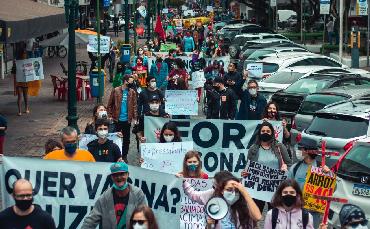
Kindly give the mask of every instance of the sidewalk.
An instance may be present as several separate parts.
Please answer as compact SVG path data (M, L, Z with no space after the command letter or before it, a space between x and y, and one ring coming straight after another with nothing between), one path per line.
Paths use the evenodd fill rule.
M4 115L8 121L8 128L5 143L4 154L14 156L42 156L45 142L50 138L59 139L59 131L67 125L67 101L58 101L57 96L53 97L53 86L51 81L50 74L63 75L60 65L62 61L67 68L68 57L62 59L57 57L51 58L43 57L45 79L42 82L42 87L38 97L29 97L30 114L24 114L21 116L17 116L17 97L13 95L13 79L10 75L6 76L4 80L0 80L0 113ZM91 120L93 107L96 103L96 99L90 99L89 101L77 101L77 108L79 117L78 124L81 131L83 132L87 123ZM82 60L90 62L85 48L77 48L77 61ZM111 89L110 84L106 84L104 104L106 104Z

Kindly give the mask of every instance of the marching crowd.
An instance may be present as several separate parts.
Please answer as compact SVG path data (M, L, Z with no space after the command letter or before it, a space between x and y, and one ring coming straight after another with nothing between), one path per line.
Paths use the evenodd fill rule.
M176 49L171 49L165 56L159 52L164 41L159 38L139 48L131 63L117 62L112 79L113 87L107 105L99 104L93 109L92 120L85 128L85 134L94 134L98 137L87 145L88 150L78 149L79 135L73 127L65 127L61 132L61 141L47 140L45 147L45 160L67 160L91 162L111 162L110 170L113 186L109 188L99 197L90 213L84 220L81 229L96 228L99 224L105 229L112 228L155 229L159 228L153 213L142 190L128 182L129 175L128 154L130 146L131 133L136 136L138 150L140 144L146 142L144 116L171 118L164 110L164 95L167 90L190 90L193 73L203 71L206 81L203 88L195 88L198 92L198 103L205 107L206 119L245 120L262 120L257 132L253 134L253 144L249 145L246 154L248 159L288 173L288 179L281 183L270 202L253 199L238 177L227 171L218 171L213 178L213 188L205 191L197 191L184 179L183 184L184 193L192 200L204 206L212 197L222 197L228 203L229 213L225 218L218 220L208 218L207 225L211 228L229 229L238 228L255 228L262 217L263 210L266 206L270 210L264 217L264 228L327 228L326 224L321 224L321 214L303 209L304 199L302 193L308 167L317 164L316 158L319 153L317 143L303 138L299 145L303 159L299 161L290 145L290 133L287 127L287 120L279 115L279 109L276 103L268 101L258 93L258 81L249 78L247 70L239 73L237 63L229 63L225 72L222 63L215 60L211 65L206 66L205 58L216 58L228 54L222 47L222 40L214 36L211 25L209 27L197 26L183 33L178 33L171 38L177 44ZM32 184L28 180L20 179L13 184L13 197L16 204L0 212L0 228L55 228L55 223L51 216L33 202ZM182 178L210 179L208 174L203 171L200 153L193 150L184 155L183 166L175 177ZM343 228L366 228L367 222L364 212L356 206L348 204L343 207L340 214L340 220ZM159 143L182 142L181 135L175 122L168 121L160 130ZM281 121L284 129L282 143L275 138L274 128L270 121ZM122 149L107 137L109 133L115 133L122 138ZM181 56L191 55L191 72L187 71ZM171 116L177 119L189 119L187 115ZM149 60L153 55L157 59L149 67ZM249 174L244 170L239 176L246 178ZM115 56L119 57L117 49L113 48ZM329 168L325 166L322 171L329 172Z

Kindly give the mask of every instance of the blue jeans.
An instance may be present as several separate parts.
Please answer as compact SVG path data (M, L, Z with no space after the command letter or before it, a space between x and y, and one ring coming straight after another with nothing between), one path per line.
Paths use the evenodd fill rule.
M328 40L330 45L332 45L333 42L334 32L328 32Z

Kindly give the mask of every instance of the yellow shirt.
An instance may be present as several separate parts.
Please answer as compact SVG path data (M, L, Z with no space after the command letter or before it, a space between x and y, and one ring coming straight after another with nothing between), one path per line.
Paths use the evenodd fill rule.
M89 151L81 149L77 149L75 155L74 153L73 157L67 157L65 153L64 154L64 149L60 150L56 150L49 153L45 156L44 157L43 159L50 160L67 160L78 161L91 162L95 162L95 160L93 156Z

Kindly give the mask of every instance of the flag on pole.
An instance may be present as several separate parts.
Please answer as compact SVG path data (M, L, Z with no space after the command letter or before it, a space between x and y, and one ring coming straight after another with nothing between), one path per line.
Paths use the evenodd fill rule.
M163 28L160 16L157 16L156 27L155 25L155 30L154 30L162 40L165 40L166 39L165 32Z

